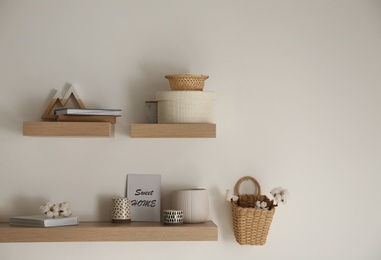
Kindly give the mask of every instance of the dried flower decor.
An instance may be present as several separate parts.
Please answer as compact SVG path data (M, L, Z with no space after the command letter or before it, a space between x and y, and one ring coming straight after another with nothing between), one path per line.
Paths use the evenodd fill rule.
M61 217L67 217L73 214L70 208L69 202L63 202L58 204L54 204L49 201L44 204L45 205L40 206L40 212L46 215L46 217L50 218Z

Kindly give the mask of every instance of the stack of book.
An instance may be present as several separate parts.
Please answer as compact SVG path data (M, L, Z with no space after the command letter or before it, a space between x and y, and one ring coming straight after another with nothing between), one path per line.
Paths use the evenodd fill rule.
M116 123L116 117L121 117L121 109L97 109L75 108L63 108L54 110L54 115L57 116L57 121L66 122L108 122L114 124Z

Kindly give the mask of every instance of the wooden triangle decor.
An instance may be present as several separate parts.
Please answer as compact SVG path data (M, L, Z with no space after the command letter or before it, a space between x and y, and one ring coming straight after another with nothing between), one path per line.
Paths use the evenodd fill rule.
M83 101L80 99L78 95L74 89L73 85L70 85L70 87L67 92L63 95L58 91L56 93L45 110L42 116L41 115L41 119L48 120L57 120L57 116L55 116L52 112L52 111L56 106L61 107L65 107L69 100L74 100L80 109L81 108L85 108Z

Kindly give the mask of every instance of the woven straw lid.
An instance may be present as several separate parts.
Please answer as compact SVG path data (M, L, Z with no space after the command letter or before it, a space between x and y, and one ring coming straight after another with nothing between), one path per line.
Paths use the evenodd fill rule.
M169 81L170 86L172 90L183 91L189 90L202 91L204 87L204 84L205 80L209 78L209 76L200 74L175 74L171 75L165 75L164 77L168 79Z

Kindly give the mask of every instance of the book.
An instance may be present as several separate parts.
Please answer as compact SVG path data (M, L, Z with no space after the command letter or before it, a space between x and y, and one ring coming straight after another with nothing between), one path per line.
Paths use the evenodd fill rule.
M91 109L73 108L61 108L63 109L58 109L54 110L54 114L57 115L75 115L77 116L82 115L86 115L105 116L121 116L121 109Z
M10 225L22 226L39 227L55 227L59 226L78 225L79 223L79 218L76 216L64 217L48 218L44 215L31 215L27 216L23 216L11 217L10 220Z
M110 116L86 115L78 115L80 116L72 115L58 115L57 120L59 122L108 122L112 124L115 124L116 122L116 116Z
M127 196L131 201L132 208L131 211L131 221L154 221L159 222L161 215L160 207L161 193L161 176L157 174L127 174Z

